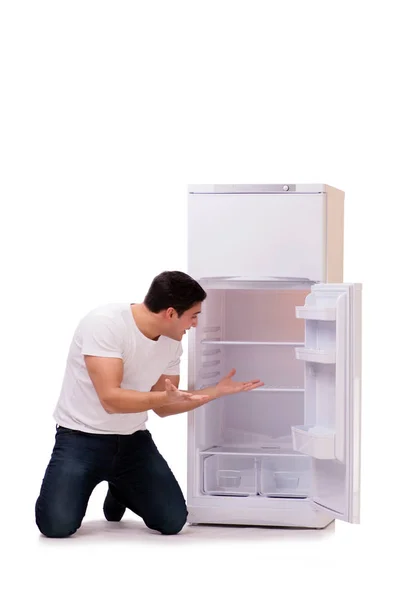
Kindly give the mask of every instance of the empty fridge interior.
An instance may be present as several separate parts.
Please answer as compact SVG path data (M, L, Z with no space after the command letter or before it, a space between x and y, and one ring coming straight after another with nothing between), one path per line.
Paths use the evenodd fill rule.
M312 284L286 287L284 283L252 289L250 281L248 289L208 289L195 339L195 388L199 389L214 385L233 368L237 369L234 381L260 379L265 385L252 391L219 398L195 410L195 440L202 470L202 493L214 495L247 495L304 497L308 495L310 466L309 457L292 450L291 426L304 422L304 362L296 358L295 348L304 345L304 321L296 318L296 306L303 305Z

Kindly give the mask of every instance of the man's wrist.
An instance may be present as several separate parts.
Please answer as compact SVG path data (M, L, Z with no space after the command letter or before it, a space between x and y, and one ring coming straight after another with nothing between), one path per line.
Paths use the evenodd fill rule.
M217 385L213 387L213 395L212 393L213 398L211 399L216 399L222 396L223 394L219 392Z
M157 408L166 404L167 404L167 392L165 391L153 391L155 392L150 392L150 395L152 408Z

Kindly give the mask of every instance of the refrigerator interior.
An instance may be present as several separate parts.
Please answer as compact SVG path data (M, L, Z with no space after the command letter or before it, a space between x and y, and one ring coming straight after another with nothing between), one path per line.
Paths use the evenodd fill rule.
M334 365L310 365L295 354L305 347L305 321L296 317L296 307L303 306L313 283L309 281L241 281L240 286L231 278L230 282L214 281L210 287L200 281L208 293L195 335L195 389L202 389L215 384L233 368L237 369L233 380L259 379L265 383L262 387L252 391L219 398L197 409L195 416L195 450L198 456L200 493L210 495L306 498L310 495L312 457L292 449L292 427L315 422L316 403L305 406L305 369L326 368L326 376L331 378ZM322 425L330 425L332 407L327 397L327 407L320 406ZM323 323L321 336L330 339L332 323ZM316 338L315 347L320 343Z

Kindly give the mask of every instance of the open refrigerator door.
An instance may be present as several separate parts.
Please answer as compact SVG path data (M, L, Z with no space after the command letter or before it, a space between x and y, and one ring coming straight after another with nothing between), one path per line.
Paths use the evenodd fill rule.
M292 427L293 448L312 458L311 483L311 500L316 508L327 512L336 518L354 523L359 523L360 501L360 446L361 410L361 284L344 284L318 284L313 286L304 306L296 308L296 318L305 319L305 345L296 349L297 359L305 361L305 424Z

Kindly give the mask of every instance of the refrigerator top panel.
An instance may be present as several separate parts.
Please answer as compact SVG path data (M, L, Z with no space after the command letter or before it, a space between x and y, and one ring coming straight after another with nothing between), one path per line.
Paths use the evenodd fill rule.
M288 184L283 183L281 184L215 184L211 185L209 184L189 185L188 188L189 193L202 193L206 194L213 193L227 193L231 194L238 193L261 193L266 194L271 193L275 194L280 193L325 193L327 185L323 184Z

